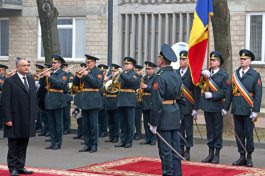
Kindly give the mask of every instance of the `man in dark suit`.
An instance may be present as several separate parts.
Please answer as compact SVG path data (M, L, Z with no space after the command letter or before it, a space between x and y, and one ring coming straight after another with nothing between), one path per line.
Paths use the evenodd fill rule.
M20 174L32 174L33 172L25 169L26 152L28 144L29 138L35 136L35 122L37 118L37 107L36 88L34 80L32 76L28 75L29 69L29 62L25 59L18 59L16 62L17 73L14 75L6 79L3 86L3 95L2 100L4 123L4 137L8 137L8 152L7 159L9 171L12 176L16 176Z
M232 108L231 112L233 115L235 127L235 131L238 136L240 140L236 139L238 150L240 154L240 158L231 164L238 166L242 166L253 167L252 157L252 153L254 150L254 144L253 133L254 123L257 119L258 114L260 111L261 102L262 94L262 86L261 77L259 73L250 66L251 61L255 60L255 55L250 51L245 49L241 49L239 53L240 57L240 62L241 66L233 73L232 78L232 83L227 91L225 104L222 110L222 114L226 115L232 102ZM245 149L241 146L245 146ZM246 151L247 153L247 158L246 155Z
M180 110L177 101L181 95L181 89L182 81L179 75L173 70L172 66L170 66L171 62L176 62L177 58L174 52L169 45L163 44L161 48L160 54L157 60L157 66L160 68L156 75L155 79L152 86L151 96L152 104L152 115L150 121L151 126L150 127L151 132L155 134L158 132L176 151L179 151L179 136L178 132L180 127ZM162 163L162 175L182 176L181 162L181 159L176 155L172 151L160 138L157 138L160 158Z
M209 163L219 163L219 157L221 148L223 144L222 140L223 124L223 117L221 111L223 107L224 102L225 94L227 90L229 81L228 80L228 76L225 71L219 67L225 62L222 56L218 51L214 51L210 53L210 70L203 70L201 80L199 86L202 88L201 93L199 105L202 110L204 110L204 114L205 118L207 135L207 144L209 148L209 154L206 158L202 160L202 162Z
M4 81L6 78L6 69L7 69L9 68L5 65L0 64L0 129L2 129L3 125L3 120L1 108L1 102L2 90L2 86L4 82Z

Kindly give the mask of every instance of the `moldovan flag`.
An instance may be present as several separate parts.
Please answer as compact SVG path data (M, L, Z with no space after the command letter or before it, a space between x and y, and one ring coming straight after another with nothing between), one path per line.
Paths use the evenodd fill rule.
M212 0L197 0L197 2L196 9L194 13L194 17L192 29L190 35L188 46L188 52L189 64L191 72L192 80L194 84L194 85L198 85L200 80L200 76L202 68L204 61L208 39L208 23L210 15L213 15Z

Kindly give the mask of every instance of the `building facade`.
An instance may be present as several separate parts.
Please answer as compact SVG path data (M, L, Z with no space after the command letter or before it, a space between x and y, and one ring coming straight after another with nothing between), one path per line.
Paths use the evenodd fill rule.
M113 4L113 23L109 26L113 28L112 37L112 55L111 59L113 63L120 64L124 56L131 56L137 59L138 63L142 65L145 60L155 61L162 43L167 43L172 45L177 42L188 42L189 34L191 29L196 0L112 0ZM58 25L59 37L62 56L70 63L79 63L84 61L83 53L88 53L96 56L100 58L100 63L107 63L108 53L108 1L106 0L53 0L54 4L57 8L59 12ZM0 0L0 63L6 64L14 68L14 60L18 57L27 57L34 63L40 63L44 62L39 21L36 0ZM230 11L233 71L239 66L239 57L238 53L240 49L247 48L253 51L256 55L256 59L252 66L262 74L262 81L265 83L265 5L262 0L254 0L250 1L244 0L229 0L228 3ZM213 49L214 43L211 39L211 48Z

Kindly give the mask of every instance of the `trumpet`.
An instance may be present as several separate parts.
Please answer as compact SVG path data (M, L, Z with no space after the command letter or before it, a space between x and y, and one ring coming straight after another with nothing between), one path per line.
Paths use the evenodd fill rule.
M34 75L34 78L38 78L36 79L41 78L42 78L44 73L45 73L52 70L52 68L49 68L39 73Z
M80 78L82 77L82 73L87 70L88 70L88 67L85 67L85 68L75 73L76 76Z
M8 77L12 76L16 71L17 70L13 70L7 73L5 73L5 76Z

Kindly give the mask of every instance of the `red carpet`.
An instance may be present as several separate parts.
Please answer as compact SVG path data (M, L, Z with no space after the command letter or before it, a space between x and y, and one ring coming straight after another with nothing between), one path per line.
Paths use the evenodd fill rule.
M132 158L126 158L113 161L95 164L75 169L70 169L73 171L77 171L83 173L95 173L104 175L119 176L156 176L161 175L161 164L159 158L139 157L134 157ZM254 168L240 167L236 167L224 165L206 164L202 163L190 162L182 162L182 166L183 176L255 176L265 176L265 170L261 169Z
M64 171L49 169L32 168L27 167L28 170L34 171L34 174L30 175L33 176L103 176L100 174L83 173L71 171ZM0 176L8 176L10 175L8 169L6 165L0 165ZM21 176L25 176L27 175L21 174Z

